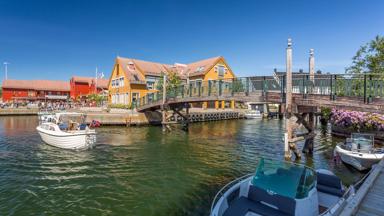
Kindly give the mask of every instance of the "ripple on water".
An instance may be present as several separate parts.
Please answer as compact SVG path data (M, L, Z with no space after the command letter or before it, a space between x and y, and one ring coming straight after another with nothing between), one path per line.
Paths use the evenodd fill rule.
M34 215L38 214L47 215L199 215L207 215L213 198L218 190L224 185L235 178L255 170L258 160L262 157L283 160L283 144L282 137L284 130L283 121L246 120L191 124L189 134L177 130L163 135L160 127L146 127L124 128L110 127L98 129L98 143L94 149L80 152L63 150L43 144L35 131L37 121L36 117L16 118L0 118L0 215ZM303 163L316 168L329 168L351 184L361 175L355 171L333 162L332 153L334 145L340 140L330 136L328 132L323 133L319 128L315 141L315 153L313 157L303 158Z

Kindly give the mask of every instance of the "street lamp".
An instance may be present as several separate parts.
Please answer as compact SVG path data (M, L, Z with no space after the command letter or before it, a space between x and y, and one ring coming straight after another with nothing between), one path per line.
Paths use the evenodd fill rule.
M7 62L2 63L4 64L5 70L5 80L7 80L7 79L8 75L7 77L8 71L8 65L11 63Z

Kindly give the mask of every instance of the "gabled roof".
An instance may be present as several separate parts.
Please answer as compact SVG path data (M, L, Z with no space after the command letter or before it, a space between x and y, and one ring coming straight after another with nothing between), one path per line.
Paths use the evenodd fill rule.
M176 63L173 65L154 62L145 61L136 59L128 58L117 57L116 61L121 67L129 80L134 83L145 83L145 76L161 76L162 73L168 73L172 71L176 72L182 79L186 79L188 74L191 76L197 76L206 74L220 60L224 60L225 59L221 56L211 58L202 60L188 64L182 64Z
M219 60L223 58L224 57L219 56L211 58L207 59L206 59L191 63L187 65L188 69L189 76L194 76L203 75L207 73Z
M70 86L69 82L63 81L43 80L3 80L2 88L21 89L34 90L55 91L70 91Z
M72 76L71 80L75 82L82 83L86 83L90 85L90 83L91 85L94 78L92 77L84 77L76 76Z
M167 70L166 66L160 63L150 62L134 59L127 58L117 57L116 62L122 69L126 75L127 78L132 82L141 83L145 83L145 75L149 75L160 76L162 72L166 72Z
M107 79L97 79L97 86L98 88L107 89L108 87L109 80Z
M90 85L96 82L95 78L93 77L86 77L74 76L70 79L73 81L79 83L85 83L89 85ZM106 79L98 78L97 80L97 84L98 88L108 88L108 81L110 80Z

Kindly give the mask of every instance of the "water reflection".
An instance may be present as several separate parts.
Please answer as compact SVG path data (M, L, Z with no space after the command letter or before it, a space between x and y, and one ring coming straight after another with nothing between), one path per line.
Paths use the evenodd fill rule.
M98 129L98 143L94 149L80 152L63 150L43 144L36 132L37 118L33 117L0 117L0 215L12 213L16 215L41 214L75 214L158 215L207 215L212 200L216 192L224 185L235 178L255 170L258 160L262 157L283 160L283 144L284 122L279 120L250 120L228 121L192 124L189 133L177 130L164 134L160 127L137 127L127 128L109 127ZM355 181L362 175L354 170L333 162L332 152L335 145L340 140L331 136L326 129L318 127L315 142L315 152L312 158L303 156L301 162L313 167L331 169L349 184Z

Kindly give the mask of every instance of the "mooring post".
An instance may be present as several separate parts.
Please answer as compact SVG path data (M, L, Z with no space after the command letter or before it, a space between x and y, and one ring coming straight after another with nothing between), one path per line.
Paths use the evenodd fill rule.
M314 86L315 82L315 64L314 53L314 49L310 49L309 66L309 72L311 84Z
M163 77L163 93L162 110L162 126L163 132L166 131L167 127L166 129L166 111L165 107L166 99L166 92L167 94L166 89L167 77L165 74Z
M286 49L286 129L285 138L284 156L286 160L290 160L291 158L290 143L289 143L291 138L292 138L293 133L292 128L292 119L291 121L292 115L292 46L292 42L290 38L288 40L288 46Z

